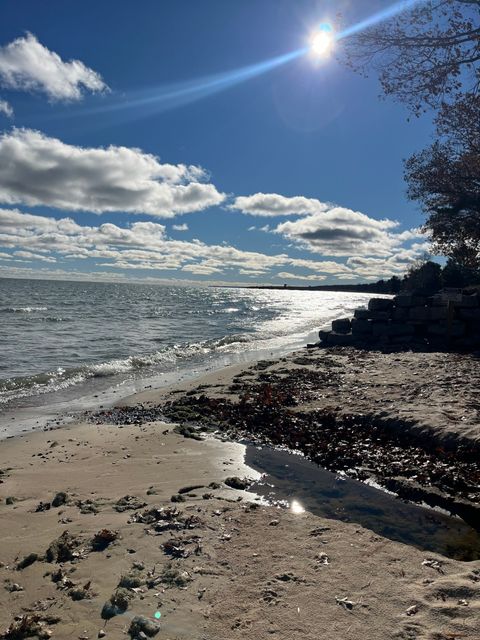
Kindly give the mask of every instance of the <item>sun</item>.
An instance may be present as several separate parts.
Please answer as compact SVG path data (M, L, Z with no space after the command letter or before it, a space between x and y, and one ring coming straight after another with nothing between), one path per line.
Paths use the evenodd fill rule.
M335 38L334 37L334 33L332 27L328 22L320 25L318 29L310 35L310 44L309 48L312 55L316 58L325 58L329 56L333 48Z

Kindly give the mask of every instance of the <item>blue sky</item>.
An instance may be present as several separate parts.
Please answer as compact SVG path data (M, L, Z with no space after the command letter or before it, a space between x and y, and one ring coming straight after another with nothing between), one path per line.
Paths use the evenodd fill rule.
M316 60L308 53L253 78L208 95L197 89L208 78L261 63L305 47L314 28L330 20L342 30L394 3L368 0L331 2L292 0L157 0L84 2L4 0L0 12L0 275L150 279L182 281L311 284L365 281L400 273L426 249L425 239L415 230L422 221L416 205L406 200L401 161L429 142L432 129L429 117L407 122L408 113L399 104L379 99L378 79L358 77L339 63L341 43L324 59ZM165 100L165 95L181 91L182 100Z

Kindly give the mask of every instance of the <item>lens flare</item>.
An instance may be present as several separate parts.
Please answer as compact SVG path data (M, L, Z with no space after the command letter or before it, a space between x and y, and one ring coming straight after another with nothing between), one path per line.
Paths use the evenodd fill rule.
M302 48L244 67L172 85L164 85L145 90L125 94L122 100L115 93L110 100L106 99L102 105L93 108L70 112L70 117L81 114L109 114L109 124L115 120L115 124L155 114L189 104L229 89L237 85L281 67L306 54L310 54L318 60L328 57L337 42L385 21L427 0L400 0L363 20L336 33L331 24L327 22L320 24L310 38L310 42Z
M410 9L415 8L413 7L426 1L424 0L401 0L359 22L345 29L337 35L336 39L339 40L343 39L365 30L375 25L390 19Z
M332 27L328 24L324 24L310 37L310 50L313 55L318 58L327 57L331 52L334 44L335 38Z

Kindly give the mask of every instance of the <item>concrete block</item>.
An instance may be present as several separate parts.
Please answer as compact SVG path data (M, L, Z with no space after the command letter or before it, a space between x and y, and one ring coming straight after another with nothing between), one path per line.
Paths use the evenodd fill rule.
M347 334L341 334L332 332L328 334L327 343L328 346L349 346L353 345L356 341L355 337L351 333Z
M403 321L407 320L408 316L408 311L409 311L407 307L404 308L400 307L395 307L392 312L392 319L396 321Z
M389 298L373 298L369 300L368 307L368 311L390 311L393 307L393 300Z
M400 294L394 297L393 301L395 306L402 308L407 308L417 306L424 306L427 302L425 297L407 293L404 294Z
M469 322L476 323L480 323L480 309L470 308L461 308L456 311L457 316L461 319Z
M448 310L447 306L433 306L429 308L428 319L434 321L438 321L447 320L448 316Z
M390 312L386 311L374 311L370 312L370 319L374 322L387 322L390 318Z
M479 308L479 300L477 294L472 295L462 295L461 300L457 302L456 300L454 303L455 308Z
M369 318L369 312L367 309L363 308L359 308L354 310L354 318L357 319L365 320Z
M403 323L390 323L387 327L387 335L394 337L406 337L413 336L415 332L414 326Z
M373 324L370 320L366 319L362 319L354 318L352 321L352 335L358 335L363 336L372 334L372 328Z
M377 323L372 323L372 333L373 337L378 338L383 337L388 335L388 330L389 324L386 322L379 323L378 321Z
M426 322L429 318L429 308L425 306L414 307L410 308L409 313L409 319L413 321L420 322Z
M444 336L447 338L461 338L465 336L466 331L466 327L464 323L459 321L455 321L450 325L447 323L443 323L432 324L428 326L427 331L429 335L436 336Z
M348 318L342 318L344 319L339 319L332 321L332 330L336 333L342 334L346 334L350 333L351 329L351 320Z

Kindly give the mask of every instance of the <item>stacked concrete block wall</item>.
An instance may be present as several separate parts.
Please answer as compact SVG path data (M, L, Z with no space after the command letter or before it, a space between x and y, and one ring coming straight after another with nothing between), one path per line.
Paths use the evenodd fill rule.
M368 302L368 307L355 310L353 318L344 318L332 321L331 331L319 331L320 343L330 346L377 346L392 345L475 350L480 348L480 293L469 294L445 292L428 297L414 294L401 294L391 298L373 298Z

